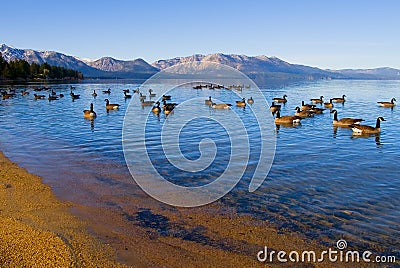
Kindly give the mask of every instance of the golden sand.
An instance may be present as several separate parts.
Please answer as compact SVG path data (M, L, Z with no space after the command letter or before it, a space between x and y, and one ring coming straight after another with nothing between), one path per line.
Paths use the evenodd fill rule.
M0 152L0 263L0 267L124 267L114 260L115 253L110 246L105 245L86 231L86 225L76 217L69 213L69 205L56 199L49 187L41 182L40 177L31 174L10 161Z

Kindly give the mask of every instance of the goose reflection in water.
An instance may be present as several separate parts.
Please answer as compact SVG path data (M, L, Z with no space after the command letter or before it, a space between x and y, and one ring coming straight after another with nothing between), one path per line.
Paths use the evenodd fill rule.
M368 139L374 137L375 137L375 142L377 146L377 148L381 148L382 146L382 144L380 138L380 133L372 134L355 134L353 133L351 137L351 139L357 139L359 138L364 139Z
M94 118L84 118L85 121L90 121L91 132L94 132Z
M276 128L276 132L278 133L281 127L284 128L294 128L301 127L301 123L297 123L293 124L294 123L289 123L287 124L275 124Z

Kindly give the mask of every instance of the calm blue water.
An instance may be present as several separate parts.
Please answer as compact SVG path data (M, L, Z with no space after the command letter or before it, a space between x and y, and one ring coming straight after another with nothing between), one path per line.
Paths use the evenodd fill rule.
M288 102L282 109L282 115L292 114L301 101L324 96L326 100L346 94L347 100L345 104L335 104L339 117L362 117L365 124L374 125L378 116L383 116L387 121L383 122L381 135L369 137L355 137L349 129L333 129L330 111L302 121L301 125L294 128L281 127L277 130L277 142L274 162L266 180L256 192L250 194L247 190L250 178L258 162L257 149L260 144L259 130L251 110L233 107L232 111L213 111L203 104L196 107L204 110L204 116L234 112L242 119L248 132L251 145L249 162L244 176L235 189L221 200L221 204L235 207L242 213L249 213L257 217L275 222L279 227L302 232L311 238L317 238L330 244L342 237L364 248L373 247L385 252L398 253L400 230L400 143L398 139L400 128L400 114L397 106L393 110L379 107L375 102L399 97L400 81L322 81L309 83L301 83L279 88L267 88L261 89L268 100L288 94ZM19 95L12 99L0 101L0 149L12 160L41 176L61 198L92 206L112 206L98 196L106 193L93 190L93 186L111 188L106 194L110 196L143 195L130 178L122 150L122 126L128 103L133 101L135 111L138 115L146 115L151 107L142 108L136 95L130 100L125 100L121 91L126 88L135 89L139 85L131 84L77 84L75 92L82 97L72 103L69 93L69 85L51 85L51 89L66 95L59 101L33 100L33 86L16 86L17 92L25 88L32 92L28 97ZM159 117L149 114L147 128L148 151L155 168L171 181L184 185L203 185L213 180L223 172L229 160L230 146L229 137L224 128L212 120L195 120L183 128L179 138L181 152L189 159L196 159L200 156L198 145L203 138L210 138L215 142L218 152L215 160L206 170L196 173L180 172L164 158L160 140L160 132L167 119L162 113ZM205 100L209 95L231 103L238 99L232 92L225 90L197 90L182 88L172 92L174 102L181 102L189 98L198 97ZM98 117L94 121L84 120L82 110L87 109L92 101ZM121 110L107 113L104 107L104 100L107 96L112 103L121 103ZM110 87L112 91L110 96L100 93ZM94 100L91 94L94 89L99 94Z

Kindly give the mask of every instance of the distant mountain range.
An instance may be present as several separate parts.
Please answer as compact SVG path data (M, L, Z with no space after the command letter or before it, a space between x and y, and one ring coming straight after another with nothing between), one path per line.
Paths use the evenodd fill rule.
M386 67L373 69L355 69L333 70L324 70L319 68L288 63L276 57L268 57L263 55L254 57L243 55L229 55L223 54L197 55L159 60L151 64L148 63L141 58L127 61L119 60L109 57L104 57L97 60L86 60L52 51L37 51L30 49L18 49L2 44L0 46L0 52L6 61L11 61L17 59L22 59L30 62L41 63L46 62L52 65L78 70L83 73L86 78L125 78L140 79L147 78L161 70L177 64L198 61L203 65L207 65L211 62L225 64L234 68L244 73L253 79L259 79L263 80L267 78L278 79L304 79L308 80L327 79L400 79L400 70Z

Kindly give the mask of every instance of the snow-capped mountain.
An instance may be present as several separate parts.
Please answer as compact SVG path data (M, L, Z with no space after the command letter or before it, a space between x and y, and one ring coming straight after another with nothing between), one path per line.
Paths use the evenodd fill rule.
M119 60L109 57L104 57L94 61L85 61L86 64L94 68L105 71L110 72L129 72L133 70L137 72L148 73L154 73L160 70L152 66L142 59L136 59L131 61L127 61Z
M52 65L73 69L82 72L85 77L142 78L147 78L159 71L180 63L200 62L197 68L203 68L212 63L218 63L230 66L248 75L254 79L258 78L299 79L319 79L323 78L356 79L400 79L400 70L390 68L364 69L326 70L302 65L292 64L275 57L260 56L230 55L220 53L205 55L196 54L192 56L158 60L151 65L142 59L136 59L127 61L119 60L109 57L104 57L97 60L92 60L82 59L57 52L51 51L38 51L30 49L18 49L2 44L0 46L0 52L6 61L11 61L17 59L22 59L31 62L41 63L46 62Z
M34 62L40 64L46 62L51 65L64 67L77 70L83 73L85 77L116 77L125 78L148 77L159 70L153 67L142 59L138 59L131 61L122 61L107 57L93 61L83 60L73 56L69 56L58 52L50 51L38 51L30 49L19 49L8 46L4 44L0 44L0 52L5 60L9 62L16 59L25 60L30 63Z
M269 72L279 72L283 73L324 75L329 77L330 72L317 68L300 65L291 64L276 57L268 57L263 55L252 57L244 55L229 55L218 53L217 54L203 55L199 55L199 54L187 57L179 57L171 59L161 60L154 62L152 65L157 68L162 69L181 63L186 63L198 61L205 65L210 62L224 64L234 68L246 74L253 74Z

